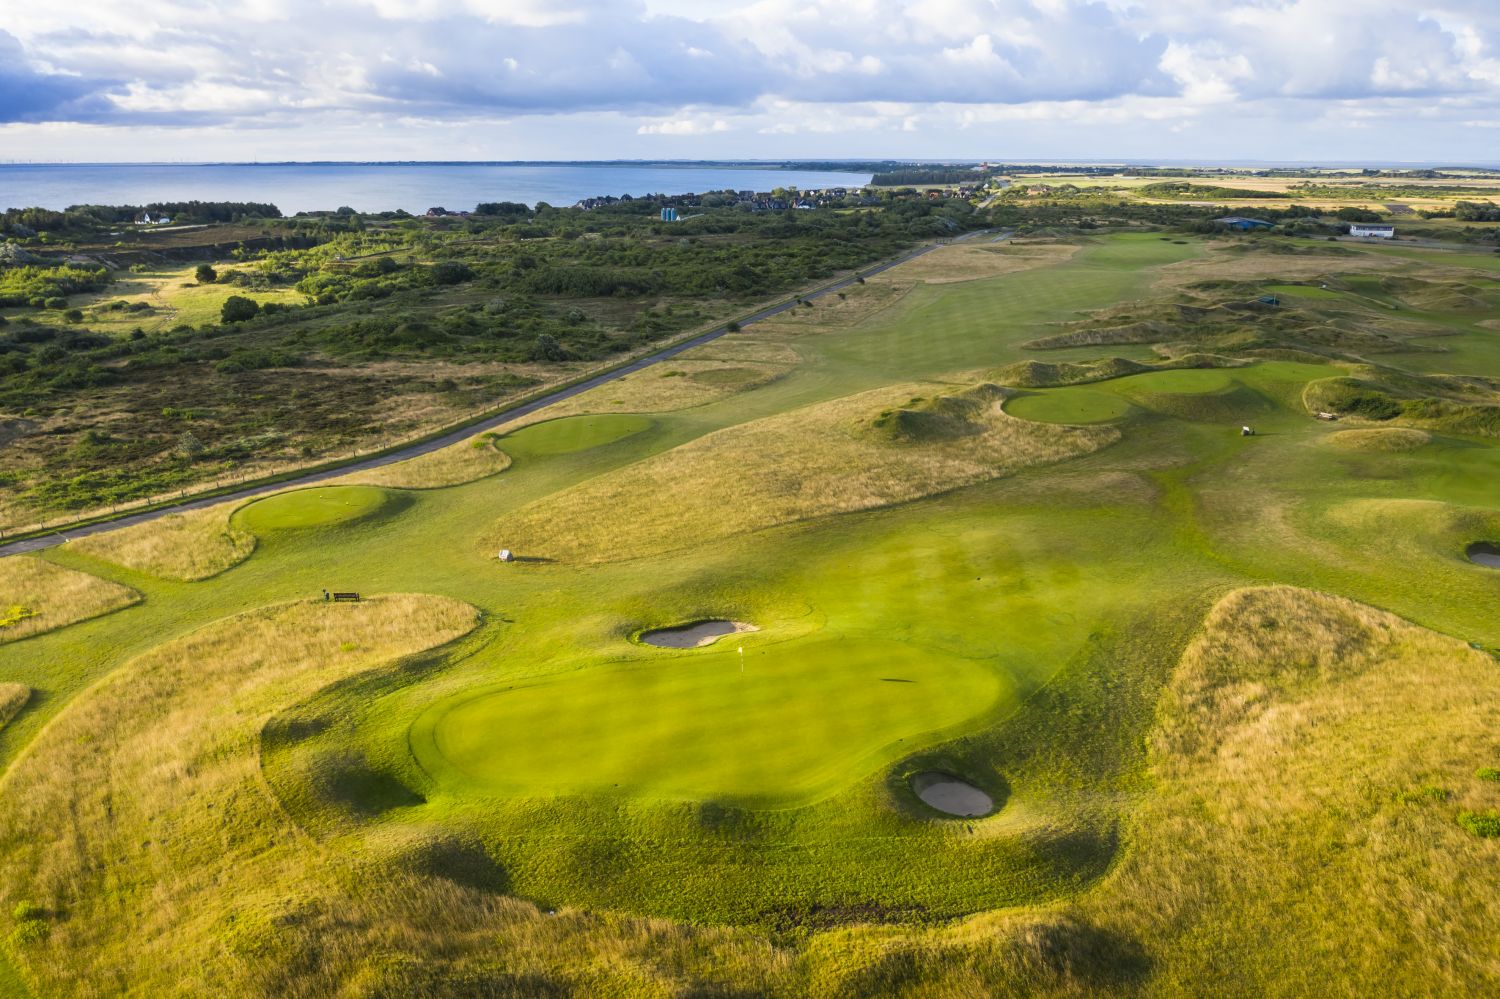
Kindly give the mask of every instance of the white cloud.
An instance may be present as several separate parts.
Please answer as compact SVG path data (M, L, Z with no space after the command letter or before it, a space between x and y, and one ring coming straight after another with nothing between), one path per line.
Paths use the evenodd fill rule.
M730 131L730 125L723 119L704 120L700 119L673 119L643 124L636 129L638 135L693 136Z
M1278 118L1286 129L1339 120L1383 127L1422 118L1428 139L1476 134L1470 123L1500 117L1500 4L1483 0L1224 0L1211 6L1165 0L304 0L73 0L68 5L6 4L0 11L0 121L114 124L161 129L188 126L219 139L237 129L311 129L311 118L286 117L292 109L318 109L321 133L336 119L354 130L405 120L431 122L537 119L532 134L555 136L583 115L607 116L626 135L662 139L712 136L728 151L732 135L883 136L895 149L914 149L923 138L989 133L1002 148L1012 127L1055 128L1058 147L1089 149L1097 139L1068 129L1138 125L1170 149L1171 128L1193 132L1199 122Z

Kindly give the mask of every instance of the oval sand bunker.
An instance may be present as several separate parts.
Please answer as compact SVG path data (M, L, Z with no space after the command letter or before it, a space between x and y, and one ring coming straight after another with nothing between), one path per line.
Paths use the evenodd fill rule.
M976 817L986 815L994 811L995 805L990 795L969 783L949 774L935 771L924 771L913 775L910 779L911 788L923 802L932 808L950 815L962 817Z
M1500 545L1488 542L1476 542L1468 547L1466 555L1469 559L1476 564L1486 567L1500 569Z
M639 640L645 644L663 648L684 649L696 648L708 645L727 635L760 630L749 623L724 620L707 620L686 625L647 631L640 634Z

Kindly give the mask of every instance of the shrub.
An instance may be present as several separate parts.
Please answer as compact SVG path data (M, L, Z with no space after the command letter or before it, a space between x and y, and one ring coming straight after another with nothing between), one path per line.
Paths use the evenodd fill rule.
M1487 767L1476 770L1476 777L1481 780L1495 782L1500 782L1500 768Z
M1492 812L1479 813L1468 811L1461 811L1457 817L1457 821L1460 826L1474 835L1483 838L1500 838L1500 813Z
M208 262L198 265L195 271L195 280L201 284L207 284L214 283L218 278L217 272Z
M255 317L259 311L259 306L256 301L242 296L231 296L224 301L221 310L221 321L226 324L246 321Z
M72 308L65 311L63 315L68 322L75 323L82 322L84 315L80 308Z
M741 331L741 325L736 321L731 320L731 321L727 323L725 327L727 331L732 333Z
M62 310L67 308L68 303L66 297L55 296L44 299L44 307L49 309Z

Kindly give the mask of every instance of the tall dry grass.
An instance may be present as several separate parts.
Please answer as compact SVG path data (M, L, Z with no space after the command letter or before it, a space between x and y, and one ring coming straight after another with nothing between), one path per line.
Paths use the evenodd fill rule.
M100 559L164 579L195 581L212 577L244 561L254 551L256 540L250 533L231 527L230 515L237 505L237 501L173 514L138 524L68 542L73 548Z
M128 588L92 575L55 564L34 556L21 555L0 558L0 643L13 641L112 611L136 602L140 595Z
M353 672L457 638L477 623L476 610L450 598L399 594L348 605L301 603L266 608L217 622L145 654L66 707L15 762L0 785L0 905L7 912L24 900L49 913L42 937L14 943L20 967L38 995L240 995L256 973L251 955L226 952L226 944L279 912L295 922L299 895L337 891L318 863L318 850L282 817L259 776L257 748L259 728L275 710Z
M523 553L569 561L600 561L642 556L803 519L899 503L1093 451L1119 439L1119 431L1106 427L1075 428L1017 420L1003 413L997 388L967 433L919 441L897 441L879 434L878 423L920 398L953 391L951 386L915 383L887 387L725 429L528 506L499 525L493 542ZM671 517L659 514L663 503L671 504Z
M32 691L28 686L14 682L0 682L0 729L4 728L10 721L14 719L30 700Z
M335 481L340 484L365 484L396 488L421 489L460 485L504 471L511 465L511 458L498 446L494 432L485 432L443 448L407 460L341 477Z

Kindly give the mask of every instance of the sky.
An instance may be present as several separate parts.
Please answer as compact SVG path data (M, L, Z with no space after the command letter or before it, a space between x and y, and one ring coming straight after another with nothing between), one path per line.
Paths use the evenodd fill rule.
M130 161L853 158L1235 162L1500 163L1500 0L839 0L70 0L62 4L0 0L0 161Z

